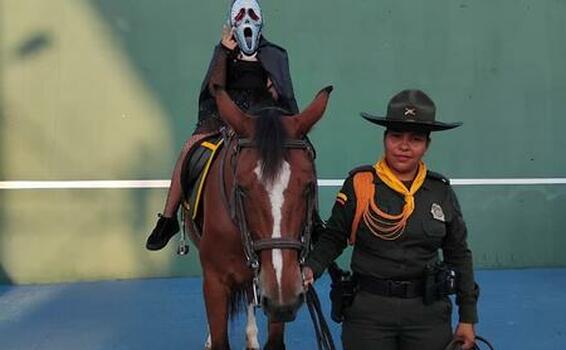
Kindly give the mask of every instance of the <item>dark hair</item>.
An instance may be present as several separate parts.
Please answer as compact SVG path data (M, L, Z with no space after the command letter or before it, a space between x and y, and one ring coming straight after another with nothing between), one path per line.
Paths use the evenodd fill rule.
M262 173L265 179L269 181L273 181L278 173L285 154L285 141L287 137L287 133L281 121L281 112L276 109L263 109L258 112L255 123L255 131L254 140L262 162Z
M430 142L431 138L430 137L431 131L422 130L416 129L399 129L387 128L384 132L384 138L387 136L388 132L392 131L395 132L412 132L426 136L427 142Z

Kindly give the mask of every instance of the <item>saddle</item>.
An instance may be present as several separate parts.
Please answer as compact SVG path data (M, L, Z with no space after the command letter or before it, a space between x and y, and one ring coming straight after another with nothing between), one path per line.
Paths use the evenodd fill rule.
M193 222L198 230L203 231L197 221L204 187L210 167L213 161L223 145L224 139L222 133L217 133L208 136L199 141L192 146L184 160L182 165L180 181L183 194L183 205L188 212L187 219Z

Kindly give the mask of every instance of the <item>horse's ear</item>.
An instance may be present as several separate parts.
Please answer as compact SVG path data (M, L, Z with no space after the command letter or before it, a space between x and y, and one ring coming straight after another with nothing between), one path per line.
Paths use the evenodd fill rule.
M247 137L251 136L252 133L253 121L250 116L243 112L232 100L224 88L218 85L214 85L214 95L220 117L240 136Z
M302 112L292 117L293 123L291 133L296 137L300 137L307 134L315 123L322 117L326 108L330 94L333 90L333 86L328 86L319 91L319 92L309 106Z

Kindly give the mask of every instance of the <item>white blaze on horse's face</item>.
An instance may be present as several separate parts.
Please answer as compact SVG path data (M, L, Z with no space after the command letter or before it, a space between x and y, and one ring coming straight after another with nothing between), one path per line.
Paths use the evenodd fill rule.
M277 177L273 182L268 181L264 181L261 171L261 163L259 160L254 172L260 182L264 185L269 197L271 208L271 212L273 221L272 238L281 238L282 224L282 210L285 198L284 193L288 186L291 175L291 169L290 165L287 161L283 161ZM276 276L279 295L279 301L282 302L282 292L281 288L282 284L283 262L282 252L281 249L272 249L272 261Z

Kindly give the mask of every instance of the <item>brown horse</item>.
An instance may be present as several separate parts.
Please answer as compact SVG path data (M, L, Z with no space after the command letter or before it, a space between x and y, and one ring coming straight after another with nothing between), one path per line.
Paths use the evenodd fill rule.
M217 87L215 96L220 116L232 130L224 139L224 146L211 166L204 190L200 222L203 235L195 235L193 222L185 223L193 241L199 250L204 280L204 295L210 335L208 347L215 350L230 349L227 330L229 315L237 311L237 306L247 301L261 305L269 320L269 338L264 349L285 349L283 337L284 323L293 320L304 299L301 263L308 249L312 223L312 213L316 203L316 174L314 164L314 151L305 136L323 114L333 87L328 87L319 92L312 103L302 113L291 116L276 108L265 108L252 115L246 114L237 107L223 89ZM248 340L248 348L257 348L257 340ZM248 320L255 322L252 309L248 309Z

